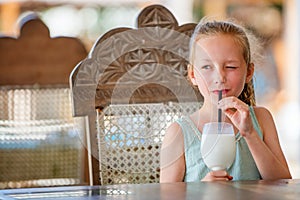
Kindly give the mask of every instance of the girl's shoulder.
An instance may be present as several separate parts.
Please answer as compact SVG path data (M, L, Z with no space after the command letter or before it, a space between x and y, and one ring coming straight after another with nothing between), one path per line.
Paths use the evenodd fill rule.
M259 106L254 106L253 109L259 125L263 133L265 134L266 130L269 130L274 129L275 131L275 125L273 117L271 113L267 108Z
M171 132L181 132L182 130L180 124L176 121L172 122L167 128L166 130L168 132L166 133Z
M176 122L174 122L170 124L167 128L164 136L163 143L169 142L170 141L174 141L176 137L176 140L183 140L182 133L182 129L180 125Z
M266 118L270 118L271 119L273 118L271 113L266 107L258 106L253 106L253 109L258 120L261 119L266 120Z

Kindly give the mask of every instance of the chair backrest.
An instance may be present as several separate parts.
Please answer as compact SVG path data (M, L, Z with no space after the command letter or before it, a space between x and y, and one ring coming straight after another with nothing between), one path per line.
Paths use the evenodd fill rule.
M69 75L76 64L87 56L87 52L82 42L76 38L66 37L51 38L48 27L33 13L21 19L20 33L18 37L0 36L0 161L0 188L23 187L35 187L45 185L59 185L78 184L83 182L83 147L74 130L74 119L72 118L69 88Z
M138 183L159 182L159 159L160 145L164 135L165 128L172 122L181 115L190 113L199 108L202 98L197 88L192 87L187 77L188 52L190 36L194 29L196 24L192 23L179 26L177 21L171 12L161 5L152 5L142 10L137 19L137 28L117 28L108 32L98 39L88 57L76 66L70 77L70 85L72 93L73 107L73 116L87 116L90 133L90 148L93 182L95 184Z

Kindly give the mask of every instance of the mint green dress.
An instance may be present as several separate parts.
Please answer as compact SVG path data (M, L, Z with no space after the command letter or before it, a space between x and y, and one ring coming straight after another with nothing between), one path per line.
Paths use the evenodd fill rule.
M206 166L202 158L200 149L201 143L201 133L194 124L189 117L185 116L176 120L176 121L181 127L184 138L185 155L186 169L184 181L188 182L201 181L210 170ZM236 136L236 157L234 162L230 168L228 169L228 173L233 176L233 180L255 180L262 179L251 153L246 142L244 138L240 136L239 132ZM255 115L253 107L249 107L252 120L254 127L262 140L263 140L263 135L258 123L257 119Z

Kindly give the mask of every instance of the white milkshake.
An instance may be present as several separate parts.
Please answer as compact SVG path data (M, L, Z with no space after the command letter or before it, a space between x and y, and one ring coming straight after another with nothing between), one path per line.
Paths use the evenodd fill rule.
M225 170L229 168L232 164L235 158L236 150L235 137L232 125L227 123L224 126L224 122L221 126L217 123L209 123L206 127L204 126L201 142L201 151L202 157L207 167L214 171L219 170Z

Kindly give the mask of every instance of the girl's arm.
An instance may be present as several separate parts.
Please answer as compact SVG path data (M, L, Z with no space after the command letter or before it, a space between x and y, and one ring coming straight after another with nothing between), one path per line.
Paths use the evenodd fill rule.
M277 135L277 131L272 116L268 110L264 108L255 108L255 112L259 123L263 133L264 140L261 140L258 135L253 126L248 105L241 101L235 97L228 97L223 99L219 103L219 107L223 110L226 115L239 130L241 134L245 139L251 152L257 166L263 179L271 180L274 179L278 179L291 178L291 176L287 163L280 146L279 140Z
M254 130L252 134L246 134L245 139L253 156L257 166L261 174L263 179L282 179L286 178L288 179L292 178L285 158L280 145L278 137L277 132L273 118L271 114L267 109L263 108L258 108L258 106L255 110L256 115L260 125L263 132L264 139L263 141L259 138L257 133Z
M160 155L160 182L181 182L184 180L185 168L184 145L184 141L182 133L180 126L176 123L174 123L170 125L170 126L166 131L166 132L162 145Z

